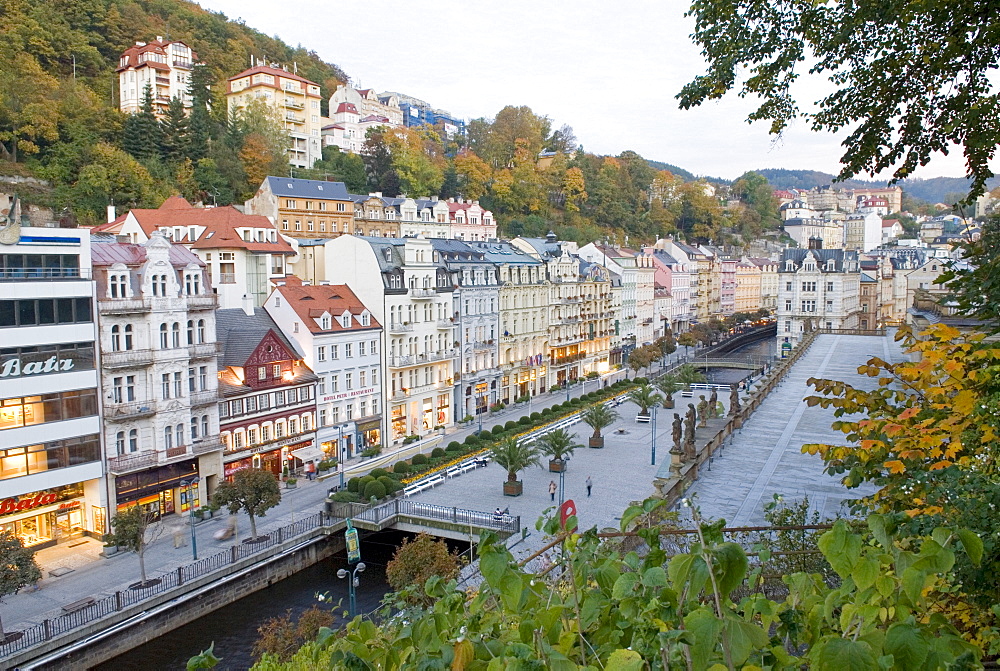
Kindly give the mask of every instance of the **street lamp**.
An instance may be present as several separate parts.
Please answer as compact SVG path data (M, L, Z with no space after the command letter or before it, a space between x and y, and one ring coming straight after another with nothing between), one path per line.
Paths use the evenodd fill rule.
M561 508L565 500L564 491L566 466L571 457L567 456L564 456L561 470L559 472L559 504Z
M198 559L197 553L196 536L194 522L194 503L192 498L190 489L187 493L189 509L189 524L191 535L192 552L194 561ZM198 484L200 478L196 476L190 480L181 480L179 484L183 488L191 488Z
M481 434L483 429L483 415L485 414L484 409L479 401L482 401L485 395L484 392L486 383L486 379L479 379L476 383L477 396L478 400L476 406L476 411L478 418L478 430L477 435Z
M651 408L651 465L656 466L656 428L657 406L655 403Z
M359 579L358 574L363 572L367 566L363 562L359 562L351 571L342 568L337 571L337 577L343 579L350 575L350 580L348 581L349 595L349 608L352 618L356 613L356 589L359 585Z

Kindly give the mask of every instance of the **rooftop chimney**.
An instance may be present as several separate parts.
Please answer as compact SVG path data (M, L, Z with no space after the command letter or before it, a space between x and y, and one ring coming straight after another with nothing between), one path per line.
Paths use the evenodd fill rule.
M818 250L823 248L823 242L822 238L813 236L809 239L808 244L808 248Z
M253 316L255 307L253 297L248 294L244 294L242 298L242 308L245 313L249 316Z
M113 222L116 218L116 206L110 203L107 207L107 223Z

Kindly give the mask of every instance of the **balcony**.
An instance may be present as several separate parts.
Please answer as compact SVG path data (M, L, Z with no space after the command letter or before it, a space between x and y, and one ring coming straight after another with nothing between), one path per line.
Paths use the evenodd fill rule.
M284 101L284 107L292 109L304 109L304 102L291 99L287 99L287 97Z
M413 328L409 323L391 323L388 330L389 330L390 334L401 334L405 333L412 332Z
M188 347L190 359L215 357L219 354L221 347L221 343L198 343L200 344L189 345Z
M151 309L151 300L141 298L103 298L98 300L98 309L101 314L110 315L114 315L135 314L147 312Z
M155 402L151 401L143 401L141 402L115 403L109 403L104 409L105 418L121 421L153 416L156 412L155 407Z
M515 340L515 336L511 335L504 335L500 336L500 342L503 343L513 343Z
M117 456L107 460L109 473L117 474L122 474L156 466L158 462L156 451L151 450L147 451Z
M450 319L446 319L442 320L438 320L436 323L437 328L441 330L448 330L454 327L455 325L454 321Z
M218 273L218 284L236 284L236 273L223 273Z
M434 288L411 288L409 293L411 298L418 299L431 299L436 297L437 293Z
M285 120L293 123L300 124L305 124L305 118L290 113L286 113Z
M169 86L170 82L170 81L169 77L163 77L157 76L155 79L156 83L161 85L168 86Z
M136 367L143 367L152 364L154 357L153 351L148 349L140 350L128 350L107 352L102 354L102 367L112 369Z
M399 356L390 356L388 359L388 365L391 367L399 367L413 365L416 361L416 357L413 355L403 355Z
M193 66L191 60L181 60L175 59L172 61L173 67L188 69L192 69Z
M202 294L198 295L194 295L184 296L187 300L187 305L189 310L215 310L218 306L218 296L215 294Z
M114 474L123 474L167 464L186 459L195 456L221 450L225 445L216 437L192 442L192 445L184 445L168 448L164 451L148 450L140 452L116 456L108 459L108 470Z
M75 279L90 279L90 269L65 268L24 267L26 268L12 268L0 269L0 281L25 281Z
M392 393L391 398L392 401L396 401L405 400L408 396L408 392L401 390L397 390Z
M218 437L192 441L191 450L192 455L198 455L223 450L225 446Z
M423 354L417 356L418 362L430 362L458 358L459 352L458 348L450 348L442 351Z
M190 392L188 398L192 407L195 407L209 405L217 403L220 399L217 390L206 390L200 391Z
M493 339L486 341L477 341L473 343L473 349L476 351L488 351L493 349L494 343Z
M565 304L573 304L580 303L580 298L578 297L568 297L562 299L562 303Z

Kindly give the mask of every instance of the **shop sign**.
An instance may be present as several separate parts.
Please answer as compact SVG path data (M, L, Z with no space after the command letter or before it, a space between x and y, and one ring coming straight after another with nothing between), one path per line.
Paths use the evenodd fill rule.
M375 393L375 387L360 389L333 394L322 397L322 402L328 402L361 396L370 395Z
M360 561L360 548L358 532L351 524L350 520L347 520L348 527L345 532L345 537L348 559L349 564L354 564Z
M53 355L45 361L32 361L22 365L21 358L13 358L5 361L0 369L0 378L56 372L68 371L73 369L74 360L70 358L58 358Z
M54 504L59 500L59 494L55 493L42 493L38 495L21 498L13 497L0 500L0 515L4 515L21 512ZM70 501L62 504L61 508L71 508L80 505L75 501Z

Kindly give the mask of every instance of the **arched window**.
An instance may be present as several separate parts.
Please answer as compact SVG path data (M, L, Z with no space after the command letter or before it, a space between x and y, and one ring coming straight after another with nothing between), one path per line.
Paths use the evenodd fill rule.
M198 433L199 427L198 418L192 415L190 422L190 432L191 440L193 441L197 439L199 434Z
M119 431L116 435L116 452L119 456L125 454L125 432Z
M173 348L178 348L181 346L180 331L180 324L176 322L172 324L172 344Z
M159 275L160 289L160 295L165 297L167 294L167 275Z
M164 428L164 446L165 450L170 450L173 446L173 434L172 427L168 426Z
M169 345L168 344L168 328L165 323L160 325L160 349L167 349Z
M187 344L191 345L195 344L194 335L194 320L187 320Z
M183 424L177 424L175 427L175 438L177 447L181 447L185 444L184 435L184 428Z
M201 433L203 437L207 437L210 432L209 415L203 415L201 419Z
M124 350L133 350L133 328L131 324L126 324L124 327Z
M121 328L118 324L111 327L111 350L116 352L121 350Z
M130 453L138 452L138 433L137 429L131 429L129 432L129 443L128 448Z
M198 344L206 342L206 327L204 319L200 319L197 324L197 340Z

